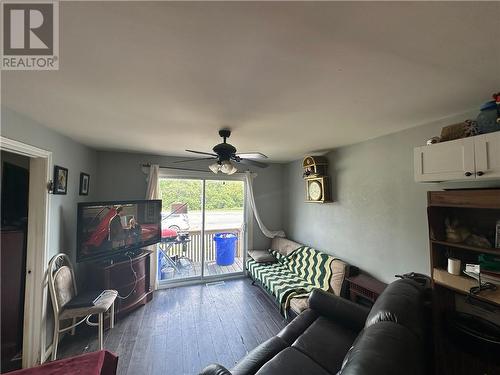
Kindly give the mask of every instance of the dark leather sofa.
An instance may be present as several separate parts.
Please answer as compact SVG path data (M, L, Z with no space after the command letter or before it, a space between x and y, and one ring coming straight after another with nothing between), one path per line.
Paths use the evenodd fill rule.
M326 375L330 374L345 375L397 375L419 375L428 374L427 359L425 347L427 340L427 326L424 308L424 289L414 281L406 279L395 281L387 287L370 310L344 299L319 290L314 290L309 299L309 308L298 316L276 336L268 340L253 350L230 371L220 365L215 364L206 367L200 375L248 375L252 374L265 375L275 374L298 375Z

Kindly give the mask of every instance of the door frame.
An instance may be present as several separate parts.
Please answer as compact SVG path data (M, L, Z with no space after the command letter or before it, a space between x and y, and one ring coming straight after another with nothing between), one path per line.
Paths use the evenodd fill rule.
M253 232L253 222L251 214L251 208L248 202L248 189L245 174L240 172L232 175L217 175L211 172L206 172L171 169L160 167L159 179L165 178L180 179L196 179L202 181L204 190L206 180L225 180L242 181L244 184L244 231L243 229L244 239L243 264L246 264L247 251L253 244L252 236ZM204 276L204 258L202 264L202 271L200 276L193 276L181 281L164 282L160 283L158 279L158 289L170 288L185 285L197 284L205 282L212 282L216 280L223 280L244 277L246 274L244 267L241 273L233 273L221 276L217 275L209 276ZM202 226L204 231L205 211L204 204L202 210ZM149 168L146 167L142 169L146 174ZM203 203L205 200L205 191L203 190ZM158 278L158 271L154 277Z
M21 142L8 138L0 136L0 149L9 152L30 157L29 169L28 226L26 264L26 273L23 330L23 346L22 364L23 368L31 367L39 363L43 363L46 357L45 347L46 337L47 305L47 280L46 269L49 251L48 247L50 202L48 191L48 183L51 179L52 163L52 152Z

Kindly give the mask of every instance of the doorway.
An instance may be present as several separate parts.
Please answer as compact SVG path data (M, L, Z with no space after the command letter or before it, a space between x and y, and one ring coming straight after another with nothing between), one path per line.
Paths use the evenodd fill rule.
M50 202L47 191L47 187L51 177L52 159L52 153L28 144L0 136L0 151L28 158L29 162L28 210L25 265L24 311L22 331L22 368L28 368L45 361L50 353L50 348L46 351L45 344L46 340L47 298L47 284L45 275L48 259L48 239Z
M160 285L169 285L187 282L214 281L228 277L240 276L244 274L244 265L246 250L246 232L245 181L241 179L224 179L165 177L160 179L160 188L163 203L162 212L162 240L160 247L158 262L158 278Z
M1 295L1 344L1 373L22 368L23 323L25 291L28 220L29 174L29 157L1 151L1 209L0 257L1 271L0 275Z

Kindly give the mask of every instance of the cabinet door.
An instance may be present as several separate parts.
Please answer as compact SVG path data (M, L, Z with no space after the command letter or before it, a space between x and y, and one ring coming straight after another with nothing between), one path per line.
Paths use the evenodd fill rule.
M473 180L475 177L474 152L474 142L472 138L467 138L425 146L414 148L414 168L415 180L421 182L432 182L458 180Z
M496 179L500 178L500 132L495 132L474 137L475 158L476 170L476 179Z

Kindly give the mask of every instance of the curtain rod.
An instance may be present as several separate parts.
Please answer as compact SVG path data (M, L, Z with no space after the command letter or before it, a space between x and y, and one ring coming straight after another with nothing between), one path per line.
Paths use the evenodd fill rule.
M159 165L159 168L166 169L170 169L186 171L201 172L210 172L210 170L193 169L176 167L166 166ZM142 164L142 167L151 167L151 163L146 163L148 164ZM242 172L239 171L234 174L242 173L246 173L244 171Z

